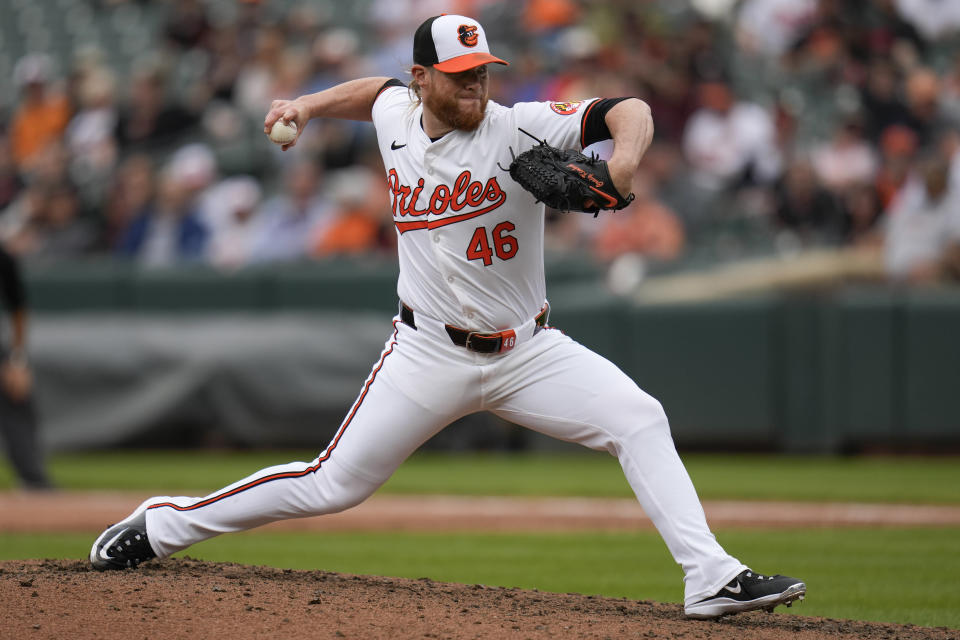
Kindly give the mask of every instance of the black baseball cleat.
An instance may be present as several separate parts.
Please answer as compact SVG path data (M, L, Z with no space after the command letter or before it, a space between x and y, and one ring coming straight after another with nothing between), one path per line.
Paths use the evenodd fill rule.
M781 575L766 576L745 570L715 594L698 602L685 606L685 614L688 618L701 619L713 619L721 616L760 609L771 611L777 606L783 604L790 606L793 601L805 598L806 586L801 580Z
M90 562L93 568L99 570L136 568L141 563L157 557L149 542L146 530L145 508L146 502L127 518L120 522L107 528L95 541L90 552Z

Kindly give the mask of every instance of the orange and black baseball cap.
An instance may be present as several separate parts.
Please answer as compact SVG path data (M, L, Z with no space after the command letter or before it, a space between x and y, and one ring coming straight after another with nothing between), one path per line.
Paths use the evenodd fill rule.
M413 62L418 65L431 66L442 72L453 73L465 71L489 63L510 64L490 54L484 30L476 20L464 16L443 14L426 19L417 30L414 37Z

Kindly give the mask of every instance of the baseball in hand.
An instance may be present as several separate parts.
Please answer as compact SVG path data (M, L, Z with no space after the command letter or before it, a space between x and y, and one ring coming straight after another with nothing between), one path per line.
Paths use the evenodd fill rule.
M293 142L297 134L297 127L296 122L284 123L282 119L278 119L272 126L269 135L270 140L275 143L283 145Z

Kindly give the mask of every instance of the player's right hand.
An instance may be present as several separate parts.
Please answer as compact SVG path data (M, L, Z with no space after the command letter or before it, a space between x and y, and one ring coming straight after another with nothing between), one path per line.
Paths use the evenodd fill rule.
M278 120L282 120L286 123L294 122L297 127L297 134L293 141L280 147L285 151L296 145L299 138L310 118L306 108L302 103L295 100L275 100L271 103L271 107L266 115L264 123L264 133L268 135L274 123Z

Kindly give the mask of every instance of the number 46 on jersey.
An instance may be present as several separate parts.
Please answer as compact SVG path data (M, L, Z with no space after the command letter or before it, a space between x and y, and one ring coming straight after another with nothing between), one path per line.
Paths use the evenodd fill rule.
M466 251L466 257L470 260L482 260L484 266L490 266L493 262L493 255L502 260L508 260L514 257L518 250L517 237L508 234L516 229L515 224L505 220L493 228L492 234L488 234L488 229L484 226L477 227L472 236ZM491 238L493 247L491 250Z

